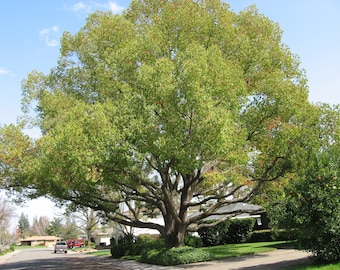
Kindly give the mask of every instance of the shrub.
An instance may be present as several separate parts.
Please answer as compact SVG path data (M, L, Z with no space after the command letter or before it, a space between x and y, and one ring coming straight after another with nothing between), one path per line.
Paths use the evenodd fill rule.
M203 242L201 238L196 236L186 236L185 239L185 245L188 246L194 247L196 248L203 247Z
M111 253L112 257L117 258L119 258L126 255L142 255L150 250L155 249L161 249L165 247L163 239L159 238L159 236L145 235L140 235L142 236L134 237L129 236L125 237L121 237L122 241L118 241L118 245L112 245L111 249Z
M273 241L272 233L273 232L269 229L265 230L263 230L253 231L250 235L250 239L249 237L248 242L269 242Z
M130 251L131 245L129 244L119 244L111 247L111 256L114 258L121 258L121 257L129 254L129 249Z
M125 233L127 234L121 235L118 239L118 244L123 244L123 245L127 244L131 244L135 242L136 238L133 234L129 233Z
M255 223L255 219L232 219L224 221L217 225L212 227L202 228L198 230L198 232L202 240L204 246L212 246L225 244L230 243L239 243L247 240L248 239L253 228Z
M255 223L255 219L251 218L246 218L248 219L232 219L229 224L227 233L224 234L224 237L223 242L226 243L239 243L248 240L248 239L253 228Z
M205 227L198 230L199 235L202 240L204 246L214 246L218 245L223 244L223 241L224 235L227 231L229 221L226 221L211 227ZM215 221L208 221L205 223L212 223Z
M151 250L143 255L142 256L141 261L147 263L152 264L169 266L170 265L175 265L192 263L206 261L211 260L212 258L211 254L205 251L191 247L185 246L183 247L167 249L155 249Z
M285 215L283 218L287 228L291 230L296 235L299 248L311 252L317 261L327 262L340 260L340 198L339 194L340 186L340 182L336 177L330 176L318 176L314 177L310 177L305 180L297 182L290 186L286 191L287 196L285 206Z
M131 246L130 250L129 255L141 255L153 249L161 249L165 247L164 240L158 236L146 235L142 235L137 237L136 241Z
M110 240L111 242L111 254L113 258L119 258L125 255L128 255L131 248L131 246L135 240L135 236L132 234L124 234L118 238L118 245L112 245L114 243L113 239Z

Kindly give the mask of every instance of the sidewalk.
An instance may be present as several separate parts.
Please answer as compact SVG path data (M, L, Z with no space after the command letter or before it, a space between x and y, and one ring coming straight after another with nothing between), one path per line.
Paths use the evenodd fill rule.
M140 263L134 261L124 260L113 260L112 265L120 267L129 270L177 270L181 269L192 270L247 270L251 269L262 270L269 270L286 269L290 267L306 264L309 262L308 253L291 249L279 249L274 251L252 255L213 261L198 263L176 266L158 266Z

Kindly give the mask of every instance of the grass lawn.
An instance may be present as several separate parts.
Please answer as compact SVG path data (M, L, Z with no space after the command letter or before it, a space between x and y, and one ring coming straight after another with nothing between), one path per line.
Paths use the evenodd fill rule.
M232 244L224 245L209 247L202 247L201 249L205 250L211 253L214 259L220 259L239 256L272 251L276 249L288 246L288 244L284 241L278 241L274 242L264 242L254 243ZM110 255L110 250L101 250L99 251L89 252L89 254L101 256ZM125 256L122 258L127 259L139 260L141 256Z
M340 262L338 263L324 265L320 265L302 266L289 269L291 270L336 270L340 269Z
M261 242L253 243L231 244L217 246L207 247L200 248L209 252L215 260L221 259L240 256L245 255L249 255L258 253L267 252L275 250L279 248L284 248L290 245L283 241L276 241L274 242Z
M106 256L111 255L111 250L109 249L102 249L104 250L92 251L86 253L89 254L99 256Z

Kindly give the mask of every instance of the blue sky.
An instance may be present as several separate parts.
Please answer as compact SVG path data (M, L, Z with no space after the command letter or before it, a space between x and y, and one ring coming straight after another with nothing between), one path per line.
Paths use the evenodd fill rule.
M2 1L0 13L0 124L16 123L17 117L21 115L20 105L21 93L21 80L26 78L28 73L34 69L46 73L56 64L60 49L59 39L64 31L75 33L84 25L87 15L98 9L118 13L128 6L131 1L99 0L90 1L86 0L19 0L15 1ZM290 47L291 51L300 57L301 65L306 71L309 82L310 98L311 103L324 102L332 104L340 104L340 52L340 0L230 0L231 9L237 12L253 4L257 6L260 12L279 24L284 32L283 41ZM53 214L51 203L45 200L31 202L23 211L28 213L30 217Z

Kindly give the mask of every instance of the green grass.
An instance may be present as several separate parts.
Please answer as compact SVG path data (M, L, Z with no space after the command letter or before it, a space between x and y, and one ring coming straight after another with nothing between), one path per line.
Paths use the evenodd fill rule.
M224 245L209 247L203 247L199 249L207 251L212 255L215 260L227 258L253 254L272 251L279 248L283 248L288 246L287 242L283 241L278 241L274 242L262 242L254 243L232 244ZM110 250L101 250L99 251L89 252L89 254L99 256L110 255ZM139 260L141 256L125 256L122 258L126 259Z
M274 242L259 242L253 243L231 244L217 246L207 247L200 248L209 252L215 260L241 256L272 251L281 248L288 246L287 242L281 241L276 241Z
M86 253L89 254L97 256L106 256L111 255L111 250L109 249L105 249L101 250L88 252Z
M324 265L316 265L302 266L289 269L291 270L323 270L336 270L340 269L340 262L337 263Z

